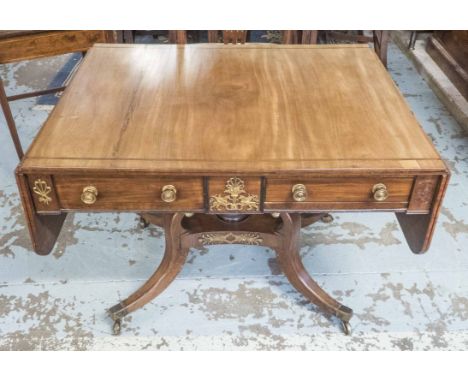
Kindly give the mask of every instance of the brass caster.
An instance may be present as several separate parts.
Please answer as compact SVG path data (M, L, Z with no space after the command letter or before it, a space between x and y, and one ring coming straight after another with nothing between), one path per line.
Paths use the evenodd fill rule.
M351 333L351 326L349 322L345 321L341 321L342 328L345 335L350 335Z
M148 227L149 226L149 222L145 219L142 217L140 217L139 226L143 229Z
M329 223L333 222L334 219L332 215L328 214L325 214L325 215L321 217L321 221L324 223Z
M121 331L121 321L122 320L118 319L114 321L113 328L113 335L120 335Z

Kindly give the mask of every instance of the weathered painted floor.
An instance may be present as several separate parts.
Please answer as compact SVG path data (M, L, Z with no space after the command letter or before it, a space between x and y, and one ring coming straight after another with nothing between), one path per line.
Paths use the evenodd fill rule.
M111 336L111 322L105 314L106 309L138 287L153 271L162 258L163 234L158 228L141 229L134 214L69 215L53 254L47 257L36 256L32 251L13 174L17 161L3 118L0 117L0 266L0 349L205 349L386 349L405 350L428 349L468 349L468 137L448 113L402 53L392 44L388 55L390 72L420 122L452 169L453 174L431 249L420 257L410 253L393 214L336 214L332 224L319 223L304 230L302 253L305 265L324 288L355 311L352 337L343 336L336 320L323 317L296 292L279 273L273 252L264 248L241 246L214 246L202 251L192 251L180 276L158 299L124 320L122 336ZM8 93L43 88L67 61L66 56L57 59L0 66L0 75L7 81ZM33 100L14 102L13 109L24 145L28 145L47 116L47 108Z

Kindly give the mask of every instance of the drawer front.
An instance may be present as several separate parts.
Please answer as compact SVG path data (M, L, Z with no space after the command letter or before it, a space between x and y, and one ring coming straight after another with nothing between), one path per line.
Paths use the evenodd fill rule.
M286 209L293 210L340 209L344 210L351 209L401 209L407 207L413 183L413 177L397 178L334 178L300 179L295 180L287 179L267 179L265 210L282 210Z
M89 177L55 176L55 187L62 209L68 210L123 211L143 211L147 210L170 211L203 211L203 178L178 178L144 177L140 178L118 177L107 178ZM166 201L162 200L163 192Z
M209 212L222 214L227 213L241 213L245 212L252 213L260 212L261 208L261 177L235 177L214 177L208 179L208 208Z

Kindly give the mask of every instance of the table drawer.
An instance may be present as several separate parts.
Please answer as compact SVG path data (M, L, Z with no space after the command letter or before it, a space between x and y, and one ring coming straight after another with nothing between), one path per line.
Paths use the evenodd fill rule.
M62 209L69 210L85 210L142 211L148 210L169 211L198 211L203 209L203 178L151 177L132 178L126 177L113 177L109 178L95 177L54 176L55 189Z
M273 178L267 180L265 204L265 210L280 210L284 209L301 210L326 208L324 209L340 209L371 208L394 209L405 208L408 204L414 179L410 177L396 177L392 178L384 177L374 177L372 178L328 178L306 179L279 179Z

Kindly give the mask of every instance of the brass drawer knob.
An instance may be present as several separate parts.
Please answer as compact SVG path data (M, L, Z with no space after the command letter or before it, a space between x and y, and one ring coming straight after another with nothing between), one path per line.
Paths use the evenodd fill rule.
M292 187L292 189L293 199L298 202L300 202L305 201L308 195L307 190L305 185L301 184L297 184Z
M387 188L385 184L380 183L373 185L372 191L374 199L379 202L384 201L388 198L389 194L387 190Z
M95 203L97 199L98 193L98 189L94 186L86 186L85 188L84 186L81 196L81 201L86 204L91 205Z
M165 202L169 203L175 201L176 199L177 190L176 189L173 185L165 185L162 189L161 195L161 199Z

